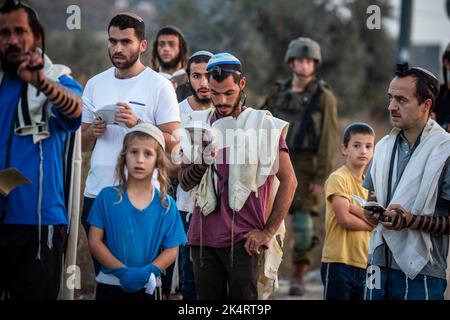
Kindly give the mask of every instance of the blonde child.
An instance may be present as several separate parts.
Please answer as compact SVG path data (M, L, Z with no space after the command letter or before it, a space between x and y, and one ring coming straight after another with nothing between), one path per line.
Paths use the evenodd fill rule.
M371 126L365 123L356 122L351 124L345 129L343 141L341 148L343 154L346 158L346 163L330 175L325 184L326 208L325 228L326 232L322 254L321 276L324 287L324 300L338 300L363 299L365 275L368 257L368 247L370 235L373 226L365 219L363 209L357 206L351 195L356 195L364 199L368 198L368 191L362 187L365 169L373 157L375 133Z
M88 220L90 224L89 247L92 254L103 266L96 279L97 283L96 300L114 300L118 299L133 300L155 300L155 288L161 272L174 262L177 254L178 246L186 242L186 235L174 200L167 194L168 180L164 138L162 132L151 124L139 124L131 129L124 138L123 147L118 159L116 172L119 182L118 186L104 188L96 199L90 212ZM152 185L152 176L154 169L158 169L159 190Z

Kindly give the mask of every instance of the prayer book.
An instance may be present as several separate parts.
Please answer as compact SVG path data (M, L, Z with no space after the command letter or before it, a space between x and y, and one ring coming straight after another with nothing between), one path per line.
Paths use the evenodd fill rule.
M18 170L14 168L8 168L1 171L0 172L0 194L4 196L6 196L14 189L20 186L32 183L29 179L22 175L22 173Z

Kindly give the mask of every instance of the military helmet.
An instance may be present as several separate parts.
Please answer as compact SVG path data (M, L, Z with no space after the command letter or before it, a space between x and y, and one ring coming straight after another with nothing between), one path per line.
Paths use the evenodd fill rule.
M290 59L295 58L310 58L316 60L317 63L320 64L322 60L321 54L321 50L319 44L315 41L309 38L304 37L300 37L295 39L290 42L287 50L285 56L285 63L289 63Z

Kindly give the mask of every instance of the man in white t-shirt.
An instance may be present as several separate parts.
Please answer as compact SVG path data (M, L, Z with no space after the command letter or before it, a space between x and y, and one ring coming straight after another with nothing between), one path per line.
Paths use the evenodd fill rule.
M145 38L145 26L142 18L133 13L126 12L116 15L110 22L108 28L108 50L111 61L114 66L90 79L87 83L83 95L82 136L82 148L84 152L92 150L90 168L85 186L82 222L87 234L88 227L87 218L91 207L95 198L104 187L114 185L115 169L118 156L122 147L123 139L128 130L141 122L154 124L165 134L166 150L169 154L177 142L172 136L173 132L179 128L180 117L175 92L171 82L149 68L143 65L140 59L147 46ZM97 116L103 107L108 106L114 108L114 104L116 109L114 123L108 123ZM99 270L99 265L95 263L96 275Z
M207 109L212 107L209 85L208 74L206 70L207 64L210 58L213 54L207 51L198 51L189 58L186 71L188 76L188 83L192 94L179 104L182 121L183 126L183 119L194 111ZM192 263L190 259L190 248L185 245L180 246L180 289L184 300L197 300L197 294L196 290ZM194 202L189 193L185 191L178 185L177 190L177 207L180 212L186 233L187 233L194 206Z

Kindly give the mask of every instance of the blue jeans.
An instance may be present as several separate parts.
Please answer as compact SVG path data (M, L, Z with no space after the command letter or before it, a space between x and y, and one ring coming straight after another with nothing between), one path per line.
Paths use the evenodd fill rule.
M321 277L324 287L324 300L362 300L363 298L366 269L356 267L340 263L321 263Z
M182 245L180 248L180 265L179 263L180 271L180 290L184 300L198 300L196 288L194 275L193 266L190 255L190 247L186 245ZM184 229L187 234L188 231L192 214L184 211L180 211L180 215L183 222Z
M418 274L414 280L409 279L402 271L398 270L390 269L390 275L389 284L387 281L387 275L386 268L375 266L369 266L366 279L364 296L365 300L444 300L444 293L448 282L444 279ZM386 287L389 289L386 291Z

